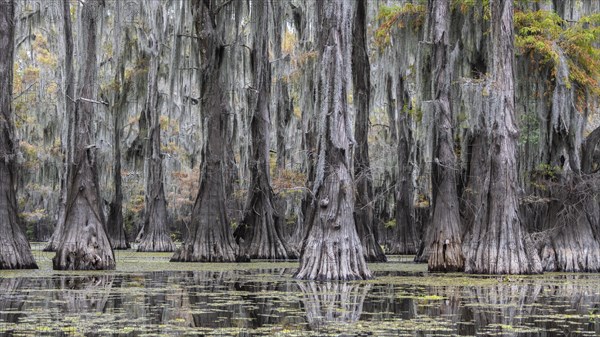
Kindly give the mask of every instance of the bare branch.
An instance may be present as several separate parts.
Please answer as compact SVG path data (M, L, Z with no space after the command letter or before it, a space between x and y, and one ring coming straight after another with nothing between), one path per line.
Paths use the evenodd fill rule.
M228 0L224 2L215 8L217 9L214 10L214 14L217 15L220 11L222 9L227 5L231 3L232 1L233 0Z
M27 88L22 91L17 95L13 97L12 101L15 101L17 99L21 96L28 92L33 86L37 84L37 81L28 86Z
M80 97L75 100L69 96L67 95L66 95L72 102L76 103L77 101L81 101L90 103L99 104L107 106L109 105L109 103L105 101L100 101L86 98Z

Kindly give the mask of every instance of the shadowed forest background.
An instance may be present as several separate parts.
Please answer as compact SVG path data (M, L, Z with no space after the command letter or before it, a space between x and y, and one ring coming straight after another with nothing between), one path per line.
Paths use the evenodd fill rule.
M594 0L540 1L394 1L234 0L178 1L131 0L45 1L21 0L14 2L13 60L3 70L12 71L12 84L2 87L5 106L12 106L15 179L6 185L15 186L19 225L29 242L48 242L47 250L59 250L53 266L58 269L111 269L109 253L98 253L73 268L67 250L76 251L84 235L71 224L78 220L97 221L107 234L94 234L92 246L126 250L133 243L137 251L174 251L173 261L241 261L249 259L303 259L309 266L298 271L299 278L370 278L365 262L383 262L388 254L416 255L415 261L429 263L429 270L527 274L549 271L600 271L600 126L598 98L600 94L600 2ZM355 269L348 271L312 271L310 258L338 250L348 255ZM327 246L313 224L328 217L342 239ZM68 213L80 204L93 204L86 212ZM344 246L344 237L362 247ZM6 89L12 85L12 96L6 104Z

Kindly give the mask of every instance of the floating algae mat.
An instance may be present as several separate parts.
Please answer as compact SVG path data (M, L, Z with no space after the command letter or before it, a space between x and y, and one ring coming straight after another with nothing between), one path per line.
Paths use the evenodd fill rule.
M117 251L118 270L103 272L58 272L51 269L51 254L35 250L40 270L28 271L0 271L0 336L540 336L600 336L600 274L547 274L539 276L476 276L461 274L428 274L425 266L406 262L406 258L397 258L395 262L369 265L377 278L364 282L335 283L319 283L293 280L292 276L298 262L256 262L243 264L169 263L170 254Z

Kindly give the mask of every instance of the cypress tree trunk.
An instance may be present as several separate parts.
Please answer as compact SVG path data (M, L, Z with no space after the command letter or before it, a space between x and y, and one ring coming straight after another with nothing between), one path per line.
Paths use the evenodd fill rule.
M303 62L300 74L300 78L297 85L292 85L299 93L298 105L301 111L301 130L302 134L300 148L301 158L300 162L302 171L306 176L306 184L307 190L315 179L314 164L316 160L316 153L315 100L317 94L315 80L317 59L311 56ZM314 54L315 30L310 28L317 26L315 11L316 0L298 2L297 8L291 3L294 26L297 33L301 54L308 55ZM308 219L312 218L310 205L314 198L310 193L305 192L299 208L295 229L289 241L290 245L294 246L297 250L301 250L302 244L307 232Z
M13 76L15 17L15 2L11 0L0 0L0 74L0 86L1 90L0 95L0 269L24 269L37 268L28 242L19 224L16 196L16 145L14 141L14 129L12 111Z
M366 39L366 26L367 2L363 0L357 0L354 17L353 43L352 56L352 74L354 90L353 97L356 117L355 122L355 134L356 144L354 156L354 174L356 186L356 199L354 216L356 228L362 245L366 260L372 262L385 262L387 259L379 243L377 232L374 230L373 213L373 199L372 176L369 160L368 139L370 95L371 84L370 79L370 65L368 55Z
M129 162L133 162L134 167L138 169L143 161L145 166L146 147L149 143L146 139L149 132L148 127L148 123L146 117L146 110L142 108L138 122L138 134L126 152L126 160ZM146 217L146 213L149 208L148 203L147 205L148 198L144 198L144 203L143 220L138 226L138 231L134 241L139 243L144 238L146 230L146 225L145 221ZM146 56L142 57L146 59Z
M463 248L465 256L465 271L471 273L498 274L527 274L542 272L540 260L518 215L516 150L518 132L515 114L514 91L513 9L512 0L491 0L491 31L489 41L491 48L489 56L491 73L491 78L487 82L484 91L488 96L484 97L483 108L479 117L477 129L471 145L472 151L470 163L471 170L467 188L473 196L471 205L475 211Z
M395 191L396 195L395 219L396 223L393 229L394 237L389 244L389 253L394 254L416 254L418 246L417 231L415 225L415 212L413 198L413 188L412 178L413 168L410 162L412 133L412 119L408 111L411 107L411 103L405 85L404 78L401 76L398 81L396 91L396 101L393 100L393 95L392 76L388 75L387 83L388 109L397 109L398 120L396 121L397 127L392 130L396 130L398 139L397 148L398 172L398 180ZM388 115L394 115L390 111Z
M424 246L429 249L428 266L429 271L459 271L463 269L463 258L461 246L460 219L456 179L458 168L455 154L452 127L453 119L450 101L450 94L451 68L448 51L450 10L448 0L429 0L429 6L430 40L432 44L431 62L432 66L432 94L434 109L434 135L432 173L432 202L433 212L430 227L431 235L425 237L432 240Z
M312 191L315 197L309 207L313 209L307 223L307 234L303 242L299 269L294 276L299 279L322 280L338 280L369 279L371 275L364 258L363 252L354 222L354 191L352 178L350 174L350 145L354 143L350 129L347 98L348 90L349 71L351 66L351 47L352 7L351 2L341 0L317 2L319 18L318 34L319 38L318 45L319 51L318 62L320 70L319 74L317 111L318 143L318 154L315 179Z
M62 237L65 225L68 184L70 180L68 175L70 174L69 165L72 161L72 140L74 128L72 124L75 120L70 117L74 114L75 104L73 100L74 96L75 85L73 63L73 45L72 28L69 1L63 1L63 36L65 47L64 74L65 101L65 113L66 127L64 126L66 136L61 139L61 150L64 157L63 160L60 195L57 216L57 222L53 233L44 251L56 251Z
M121 140L123 113L123 109L127 102L128 93L130 86L125 82L124 75L125 67L123 55L122 38L122 18L123 2L117 2L115 13L115 37L114 42L116 59L115 64L114 86L116 88L113 93L111 110L113 119L113 157L114 195L109 207L109 213L107 223L108 233L111 243L113 249L126 249L130 248L124 229L122 208L123 198L121 168Z
M253 259L287 259L296 258L296 252L287 245L275 221L277 216L274 205L274 198L271 183L269 161L269 131L270 115L269 106L271 95L271 74L268 49L269 35L269 2L265 0L258 0L253 2L254 42L254 48L252 52L252 72L255 77L254 90L251 99L253 113L251 122L252 156L250 166L251 180L244 215L236 232L241 234L240 246L242 253Z
M66 176L67 172L66 168L67 166L67 161L66 157L67 151L66 147L63 146L62 152L65 157L63 160L63 168L62 177L60 178L61 182L59 202L57 216L57 221L55 226L54 231L48 242L42 251L53 252L58 248L60 238L64 230L64 225L66 213L66 202L67 194L66 196L67 186L66 188L67 180Z
M547 118L549 131L549 138L546 146L549 154L549 166L559 167L561 172L559 183L549 181L550 201L545 222L549 235L542 245L540 252L544 271L580 272L594 272L600 270L600 238L598 231L600 223L598 204L598 178L591 175L591 148L595 147L595 138L599 137L597 131L592 132L584 142L582 141L584 127L587 120L587 111L578 111L575 89L569 81L571 69L564 51L557 46L557 61L554 66L554 72L550 75L554 87ZM590 104L588 95L584 96L586 105Z
M184 244L177 250L170 260L174 262L233 262L239 259L226 212L226 199L224 178L227 164L222 161L226 156L225 142L227 135L228 115L230 111L223 84L223 80L220 76L220 69L223 59L224 47L217 29L216 13L217 3L213 0L200 1L196 0L193 5L195 13L195 27L201 50L200 58L201 70L201 110L204 115L206 138L202 152L203 156L201 167L199 192L192 211L191 232Z
M600 270L600 208L598 202L600 180L597 173L593 171L593 154L596 146L600 140L600 127L589 134L581 148L581 156L577 152L577 157L581 157L581 171L577 172L570 171L564 172L559 183L551 185L551 198L546 216L547 227L549 235L541 247L540 252L544 271L576 272L596 272Z
M73 118L73 162L69 164L67 199L65 226L56 255L53 259L53 268L61 270L86 270L115 269L115 261L110 242L107 236L103 216L101 212L95 146L92 137L91 127L95 113L94 103L89 100L94 100L94 86L96 82L96 50L97 46L96 37L97 20L100 16L101 6L98 0L89 0L82 5L81 13L82 27L79 35L82 44L79 79L81 84L77 94L75 112L68 118Z
M142 252L171 252L175 250L175 246L168 233L167 220L167 208L164 189L162 160L160 130L160 108L158 86L159 71L165 22L163 22L164 9L159 1L153 1L148 4L148 16L150 20L150 28L151 32L148 36L148 44L147 51L150 57L149 64L147 94L144 109L145 120L148 126L147 140L145 148L146 183L145 206L143 232L137 251Z
M288 134L288 127L292 118L293 108L293 104L289 96L288 79L283 79L281 72L277 74L277 78L275 83L276 93L275 102L276 100L276 119L277 125L276 129L277 153L277 158L276 162L278 171L285 169L290 156L287 149L290 145L285 141ZM284 0L273 3L273 46L274 56L277 61L276 69L284 69L283 64L288 65L289 61L289 55L284 56L282 53L282 27L285 27L286 22L283 18L285 17L285 6L289 6Z

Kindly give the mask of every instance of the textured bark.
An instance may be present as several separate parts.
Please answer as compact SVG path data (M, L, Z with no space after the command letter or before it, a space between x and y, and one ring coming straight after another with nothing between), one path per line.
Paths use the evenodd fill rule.
M95 109L94 104L86 100L94 99L94 88L96 81L96 28L101 9L100 2L96 0L91 0L82 5L81 13L82 27L79 36L82 40L79 80L81 84L77 94L75 112L68 118L73 118L73 162L69 164L69 183L67 193L67 203L64 233L61 238L59 247L53 261L54 269L66 270L115 269L114 255L106 231L100 203L95 145L91 135L91 128Z
M600 169L600 127L597 127L586 137L582 147L582 155L581 153L582 162L581 166L583 174L590 174L597 173Z
M67 172L66 168L68 164L67 157L66 159L67 148L63 146L63 154L65 157L63 161L64 170L61 179L60 177L61 182L59 202L57 216L57 221L53 233L48 242L42 251L52 252L56 251L63 233L66 213L67 185L68 180L66 176Z
M600 245L597 231L593 227L598 225L598 205L593 196L583 196L576 194L570 196L564 196L577 187L565 188L561 186L561 190L554 197L562 202L552 202L548 208L547 220L550 231L550 236L543 245L540 251L541 260L544 271L573 272L596 272L600 270ZM584 187L598 190L596 186L586 186ZM570 183L580 179L574 178ZM573 201L573 197L578 198Z
M369 148L368 141L371 81L370 80L370 64L368 56L366 28L367 0L357 0L354 17L352 60L352 75L354 92L353 97L355 113L355 135L356 145L354 149L354 173L356 188L356 197L354 218L357 232L362 245L366 260L370 262L385 262L387 259L379 242L377 233L374 229L373 199L372 176L369 159Z
M195 20L196 33L201 37L199 41L201 52L200 56L201 72L201 110L204 115L206 138L203 149L203 160L201 165L200 188L192 211L191 232L184 244L176 251L171 260L175 262L186 262L190 261L207 262L233 262L239 259L226 212L226 187L224 180L227 165L221 160L226 157L225 143L227 135L228 114L231 112L225 94L223 81L220 77L220 69L223 59L223 44L218 33L218 27L215 18L217 5L216 1L204 1L196 0L193 5Z
M471 273L498 274L525 274L538 273L542 271L538 255L530 242L528 234L521 223L518 213L518 203L516 149L518 132L514 107L514 87L513 6L510 0L490 1L491 11L491 23L489 63L491 77L486 84L485 90L489 96L485 97L483 107L478 120L479 124L474 137L470 164L471 172L467 188L473 195L472 201L473 215L463 249L465 256L465 271Z
M111 110L113 122L113 163L114 195L109 206L109 214L107 220L108 235L113 249L129 249L130 245L127 239L124 228L122 208L123 204L123 196L121 170L121 139L124 109L126 105L130 86L125 80L125 67L122 36L123 32L122 18L123 2L116 2L115 16L114 41L116 59L115 64L114 85L117 89L112 94L112 103Z
M581 164L582 172L577 173L568 170L562 174L558 183L549 182L551 192L544 223L548 234L540 248L540 254L544 271L578 272L596 272L600 270L600 206L597 201L599 188L599 181L597 173L593 173L593 154L596 146L600 140L599 128L589 134L582 146L580 156L578 152L575 157L581 157Z
M301 127L302 131L301 150L301 170L306 174L307 180L306 187L308 188L315 179L316 146L316 111L315 102L317 95L315 79L317 73L316 68L317 60L313 57L309 57L304 64L302 68L300 83L297 89L300 94L299 104L302 115ZM299 7L292 6L292 10L294 25L298 35L298 39L301 53L309 53L314 52L314 47L315 33L313 27L317 25L316 19L314 13L315 0L299 2ZM312 217L311 213L313 209L310 206L314 198L310 193L305 193L300 208L296 229L289 241L291 245L300 250L307 232L308 220Z
M271 185L269 157L269 133L270 115L269 106L271 95L271 74L268 51L269 33L269 2L265 0L253 2L254 46L252 53L252 72L254 76L254 86L255 90L251 98L251 108L253 112L250 128L252 143L251 147L252 155L250 166L251 180L244 215L237 229L235 234L239 234L241 253L252 259L291 259L296 258L297 254L285 241L279 227L276 223L277 214L274 205L274 197Z
M19 224L16 194L16 145L14 139L13 113L12 108L14 46L15 18L15 2L11 0L0 0L0 72L3 76L0 76L0 113L0 269L24 269L37 268L28 242Z
M395 217L396 223L393 230L395 236L389 244L389 254L414 254L417 252L418 244L415 216L415 210L413 202L413 189L412 178L413 168L410 162L410 152L412 135L411 132L411 117L408 112L403 109L405 105L410 109L410 100L406 91L404 79L400 76L397 86L397 105L393 98L392 77L390 76L387 81L387 92L389 109L401 109L398 111L397 130L398 140L397 149L398 171L398 180L395 191L396 195L396 208Z
M464 264L460 227L459 205L456 180L458 169L454 148L453 133L452 129L453 117L450 99L451 64L449 58L449 46L450 10L449 2L445 0L429 0L429 6L430 39L432 43L431 63L432 67L432 94L434 109L434 135L432 173L432 202L433 212L430 226L431 236L426 239L432 239L425 244L429 250L428 267L429 271L462 271Z
M165 197L164 186L163 168L161 147L160 111L158 84L161 52L163 47L163 38L165 22L163 22L164 10L160 2L152 2L148 4L147 14L149 18L151 32L148 36L147 49L150 58L149 62L148 81L144 111L145 119L148 126L145 150L146 183L145 206L143 232L137 250L139 252L171 252L175 250L175 246L168 232L167 219L167 206Z
M353 182L350 173L350 146L353 142L349 119L347 99L351 58L351 47L352 7L350 2L339 0L334 1L317 2L320 24L318 28L319 50L318 62L320 70L319 74L317 111L318 141L318 155L315 180L312 191L315 197L310 206L313 210L308 222L307 234L303 242L299 269L294 276L299 279L322 280L338 280L369 279L371 275L364 258L363 252L354 222L354 195Z
M562 50L558 49L558 60L553 80L554 86L549 119L551 128L549 149L551 166L560 167L561 172L559 184L551 189L551 198L560 202L550 204L546 222L550 234L540 250L544 271L580 272L582 271L593 272L600 270L600 239L598 230L600 223L597 196L598 187L593 175L587 175L592 171L593 152L599 136L597 131L592 132L585 142L581 141L586 118L576 108L575 90L568 81L570 71L566 57ZM552 186L556 183L548 182Z
M72 161L72 140L74 128L73 127L74 118L71 118L75 110L75 102L68 97L74 98L75 85L73 63L73 44L72 27L70 13L70 7L68 1L63 1L63 36L65 48L64 73L65 105L66 125L63 126L66 136L61 141L61 150L64 157L63 159L60 195L57 216L57 222L53 233L48 243L43 251L56 251L62 237L64 230L66 216L67 194L70 170L68 169L69 165Z
M277 126L276 131L277 158L276 163L278 171L285 169L288 162L291 156L288 152L290 145L287 141L288 131L288 127L291 121L293 110L293 103L290 98L289 91L288 80L284 80L280 73L275 83L276 103L275 109ZM283 18L285 14L285 8L288 4L284 1L273 2L273 46L274 56L277 61L277 69L283 69L281 63L285 62L285 66L289 64L290 55L282 55L282 29L287 23Z

